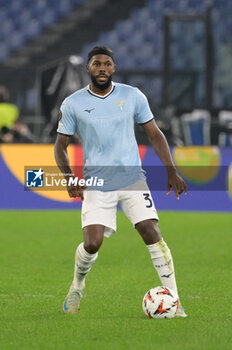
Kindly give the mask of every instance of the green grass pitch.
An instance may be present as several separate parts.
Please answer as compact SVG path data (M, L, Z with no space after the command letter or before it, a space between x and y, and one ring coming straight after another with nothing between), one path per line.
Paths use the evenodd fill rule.
M231 349L232 294L231 265L232 219L230 214L208 213L184 213L160 212L160 227L164 238L172 251L181 301L188 315L187 319L177 318L170 320L150 320L144 314L141 307L143 296L147 290L160 284L146 248L138 234L122 212L118 212L118 233L109 239L105 238L97 260L87 278L85 293L81 303L80 313L73 315L67 315L62 312L62 304L72 279L75 248L82 240L79 211L0 211L0 350L36 349L47 350L52 349L115 350L126 349L141 350L160 349L203 350Z

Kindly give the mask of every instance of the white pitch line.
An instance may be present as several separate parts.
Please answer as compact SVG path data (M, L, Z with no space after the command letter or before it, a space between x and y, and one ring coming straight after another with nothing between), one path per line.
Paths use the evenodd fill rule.
M55 295L45 294L24 294L20 295L14 294L0 294L0 297L29 297L27 298L34 297L51 298L55 297ZM206 296L190 295L185 296L190 299L208 299L210 298Z
M38 294L25 294L21 295L13 294L0 294L0 297L13 297L11 296L16 297L38 297L51 298L55 297L54 295Z
M189 295L188 294L187 298L192 299L209 299L209 297L205 296L199 296L195 295L197 296Z

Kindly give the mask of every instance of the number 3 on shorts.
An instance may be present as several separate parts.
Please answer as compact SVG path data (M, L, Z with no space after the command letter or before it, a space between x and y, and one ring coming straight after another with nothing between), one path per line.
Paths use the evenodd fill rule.
M151 208L153 204L153 203L150 197L150 193L143 193L144 199L148 201L147 206L146 204L146 208Z

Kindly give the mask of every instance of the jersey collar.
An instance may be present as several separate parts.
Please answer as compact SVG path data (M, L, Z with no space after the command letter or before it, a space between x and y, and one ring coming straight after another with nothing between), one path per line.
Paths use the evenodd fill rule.
M113 83L112 81L112 86L110 91L105 95L103 96L95 93L90 90L90 84L88 84L87 89L87 90L90 94L99 98L103 99L107 97L114 91L115 87L114 81Z

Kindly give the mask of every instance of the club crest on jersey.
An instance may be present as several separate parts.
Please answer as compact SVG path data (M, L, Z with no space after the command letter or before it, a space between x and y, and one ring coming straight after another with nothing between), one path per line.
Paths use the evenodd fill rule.
M43 187L43 176L44 172L41 168L38 170L26 170L26 187L30 188L35 187L33 188Z
M62 112L60 110L58 116L58 121L60 121L62 117Z
M124 100L120 101L112 102L118 105L120 107L121 111L123 110L123 106L126 101L127 100Z

